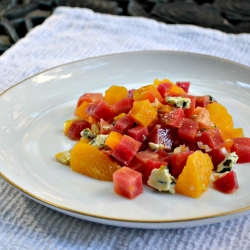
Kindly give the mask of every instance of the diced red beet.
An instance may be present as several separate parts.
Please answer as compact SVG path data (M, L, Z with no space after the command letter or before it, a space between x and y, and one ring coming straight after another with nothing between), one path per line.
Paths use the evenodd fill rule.
M212 129L206 130L200 134L202 135L197 138L197 142L200 141L204 144L209 146L212 149L224 147L225 143L220 132L216 127L215 129Z
M125 115L125 116L118 120L115 124L113 128L113 131L123 134L127 133L128 130L133 127L134 123L134 121L129 115Z
M165 83L161 83L157 88L158 92L160 93L163 98L165 98L166 95L170 89L170 88L174 85L168 82Z
M237 162L240 163L245 163L250 162L250 138L246 137L243 137L239 138L234 138L233 140L233 144L231 148L231 152L236 152L239 158Z
M148 144L150 142L157 144L162 144L164 145L164 149L168 151L171 151L173 147L173 143L176 139L176 136L178 136L178 130L175 128L165 128L160 125L156 125L153 130L149 133L147 140Z
M225 158L228 153L226 149L224 148L226 147L221 147L223 148L217 148L210 150L212 151L207 152L211 159L215 169L217 169L217 167Z
M221 192L226 193L226 194L234 192L239 187L236 174L234 171L229 171L231 172L227 172L224 174L218 179L213 182L213 184L214 188Z
M210 96L208 95L204 95L206 96L196 96L196 107L202 107L206 108L207 106L210 102Z
M141 173L143 173L143 168L144 164L140 161L141 160L135 157L137 156L134 156L127 166L128 167L132 169ZM144 151L139 151L142 152Z
M132 97L133 98L135 90L136 89L130 89L128 92L128 97Z
M189 141L179 138L179 139L178 143L175 143L174 145L175 147L181 145L186 145L184 146L188 147L189 151L193 151L200 150L200 148L198 146L196 141L192 142L193 141Z
M79 140L81 137L80 133L82 133L80 132L86 128L90 128L91 127L90 123L84 120L76 120L74 121L73 121L69 129L66 134L67 137L72 140Z
M182 108L178 108L173 110L168 113L161 114L160 117L161 124L165 126L175 127L179 128L181 125L185 116L185 114Z
M168 163L168 165L171 164L171 153L166 152L164 149L158 149L160 150L156 151L156 154L160 155L159 156L159 161L163 161Z
M99 121L101 118L106 121L108 122L112 122L115 115L115 113L111 105L110 105L106 102L103 100L99 100L92 103L87 107L86 111L87 115L88 115L95 118L95 119Z
M149 133L153 130L156 125L160 123L160 119L157 115L153 120L147 127Z
M113 125L108 123L109 122L104 121L101 117L100 122L100 134L108 134L112 131L113 127Z
M171 162L172 160L171 168L171 172L174 177L177 178L182 171L186 164L187 159L189 155L190 155L195 152L193 151L188 151L184 152L174 153L172 155Z
M130 162L128 166L129 167L141 173L143 173L143 169L146 163L149 159L156 160L160 157L159 156L156 152L154 152L151 150L147 149L143 151L139 151Z
M185 116L186 118L190 118L196 106L196 96L188 95L185 96L185 97L190 99L191 101L190 108L188 109L184 109Z
M128 130L127 133L128 135L138 141L143 142L148 135L148 131L147 127L139 126L135 126L137 127L134 127Z
M159 159L159 155L155 152L152 151L148 149L145 149L147 150L137 152L136 154L130 162L128 166L129 167L141 173L143 173L143 169L146 163L149 159L155 160Z
M196 140L196 136L198 128L198 124L197 122L192 120L188 118L184 118L181 126L178 130L178 134L180 138L190 141L194 142Z
M122 113L126 113L127 114L131 109L133 105L134 99L131 97L127 97L123 99L114 104L113 107L116 114L118 115Z
M214 125L211 120L209 111L205 108L203 107L196 107L193 112L191 118L193 120L197 122L198 122L199 130L208 129L214 128Z
M161 155L157 154L159 153L157 152L152 151L148 149L147 150L138 152L132 160L128 166L129 167L141 173L142 173L143 178L143 182L146 183L151 173L151 172L154 168L158 168L162 165L168 165L168 161L170 160L170 156L166 153L168 155L168 159L165 154L161 153Z
M130 162L137 152L139 148L141 145L141 143L129 136L125 135L124 134L122 138L114 150L112 154L112 156L120 162L124 164L125 166L129 165Z
M154 160L158 160L159 159L159 155L155 152L150 150L151 149L146 149L148 150L138 152L137 154L136 152L135 158L136 158L141 162L144 164L150 159Z
M181 88L187 93L189 92L190 82L184 81L180 81L176 82L176 85Z
M83 94L83 95L79 97L77 104L77 108L78 107L85 101L89 102L90 103L94 102L92 101L103 99L103 97L102 93L87 93Z
M126 167L119 168L113 175L114 191L118 194L124 197L131 199L133 199L139 195L143 192L142 174L130 168Z

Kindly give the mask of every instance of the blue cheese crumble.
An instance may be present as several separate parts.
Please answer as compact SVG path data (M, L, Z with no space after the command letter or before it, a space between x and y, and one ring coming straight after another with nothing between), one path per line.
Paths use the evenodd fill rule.
M233 167L237 161L239 157L238 156L235 152L231 152L233 153L229 153L221 163L217 166L217 170L215 170L219 173L223 173L229 171L231 171Z
M164 165L157 169L153 169L150 176L148 181L147 184L152 187L158 190L159 191L165 191L175 194L175 186L176 182L174 177L170 174L168 169Z
M82 130L80 134L83 138L87 139L91 139L95 138L95 134L88 128L84 129L83 132Z
M70 163L70 151L64 151L62 152L61 152L55 155L55 159L59 162L65 165L69 165Z
M166 97L166 99L165 99L170 105L174 105L176 107L187 109L189 109L190 108L191 100L190 98L184 97Z
M107 135L99 134L101 135L97 135L93 140L89 142L89 144L98 148L102 148L105 144L106 138L107 140L108 135Z

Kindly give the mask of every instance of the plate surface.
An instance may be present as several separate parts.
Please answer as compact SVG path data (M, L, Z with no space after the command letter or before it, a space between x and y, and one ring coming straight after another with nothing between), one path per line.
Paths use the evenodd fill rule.
M237 164L235 167L240 187L234 194L225 195L215 191L212 187L197 200L179 195L171 195L164 193L158 193L145 186L144 193L134 200L128 200L117 195L113 191L113 184L92 179L71 171L69 167L57 163L54 159L54 155L61 151L69 149L75 144L62 134L63 125L65 120L72 118L76 102L79 96L86 92L104 92L110 85L124 85L129 89L152 83L155 78L161 79L166 78L176 81L191 81L190 93L197 95L210 94L221 103L226 106L234 119L235 127L243 127L246 136L250 137L250 68L227 60L196 54L178 52L158 51L148 51L119 54L83 60L54 68L30 78L16 85L5 92L0 96L1 111L0 116L0 176L29 197L51 208L69 215L95 222L119 226L142 228L171 228L195 226L218 222L249 213L250 205L250 194L248 186L250 178L250 164Z

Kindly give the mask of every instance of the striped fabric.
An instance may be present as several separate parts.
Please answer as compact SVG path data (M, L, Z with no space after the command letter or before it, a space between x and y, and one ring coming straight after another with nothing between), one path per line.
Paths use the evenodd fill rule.
M167 25L143 18L114 16L95 13L87 9L60 7L42 25L35 28L22 39L0 57L0 92L30 76L42 71L61 64L90 57L120 52L146 50L167 50L186 51L212 55L232 60L250 66L250 34L232 35L209 29L205 29L189 25ZM191 228L158 230L121 228L98 224L74 218L57 212L35 202L20 193L9 184L0 178L0 250L9 250L37 249L41 250L92 249L116 250L135 249L152 250L156 249L195 250L217 250L250 249L250 216L245 216L217 224Z

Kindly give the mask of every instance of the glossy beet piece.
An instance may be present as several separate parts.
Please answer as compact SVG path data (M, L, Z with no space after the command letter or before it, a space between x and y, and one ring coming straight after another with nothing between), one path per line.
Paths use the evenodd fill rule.
M231 148L231 152L236 152L239 158L237 162L240 163L245 163L250 162L250 138L244 137L240 137L242 138L234 138L233 140L233 144Z
M167 158L165 154L160 154L159 156L158 152L155 152L151 150L147 149L148 150L138 152L135 156L130 163L128 167L132 168L133 169L142 173L143 178L143 182L146 184L151 172L154 168L161 168L159 167L163 165L167 166L170 157Z
M155 152L149 149L146 149L148 150L138 152L137 154L136 152L135 158L139 160L142 164L145 164L149 159L153 160L157 160L159 159L159 155Z
M139 172L143 173L143 169L146 163L149 159L156 160L160 159L159 158L159 155L155 152L151 150L147 149L146 150L137 152L133 159L130 162L128 166L129 167Z
M190 118L196 106L196 96L188 95L187 95L184 97L190 98L191 102L190 107L189 109L184 109L185 116L186 118Z
M172 151L173 147L173 144L176 139L176 138L178 135L178 130L175 128L165 128L160 125L156 125L149 135L148 134L147 142L152 142L156 144L162 144L164 145L164 149L168 151Z
M168 83L161 83L157 88L158 92L160 93L163 98L165 98L167 96L168 92L171 88L173 85L174 84L170 83L166 82Z
M125 116L118 120L115 124L113 128L113 131L123 134L127 133L128 130L133 127L134 123L134 121L130 116L126 115Z
M202 107L196 107L193 112L192 115L191 119L197 122L199 126L199 130L210 129L214 128L214 125L211 120L209 111L206 108Z
M179 138L178 137L178 141L174 144L175 146L184 145L187 147L188 147L189 151L193 151L200 150L200 148L198 146L196 141L192 142L193 141L189 141Z
M148 131L147 127L139 126L135 126L137 127L134 127L128 130L127 133L129 136L140 142L143 142L148 135Z
M87 107L86 111L87 115L88 115L94 118L99 121L101 119L102 119L108 122L112 122L115 115L115 113L111 105L108 104L108 103L103 100L99 100L92 103Z
M112 154L113 157L120 162L126 166L128 166L130 162L137 152L139 148L141 145L141 143L131 137L127 136L128 135L123 135L123 136L119 143L115 148Z
M171 153L166 152L164 149L160 149L155 152L159 155L159 161L163 161L168 163L168 167L171 163Z
M132 107L133 105L134 100L133 97L127 97L123 99L114 104L113 107L114 110L117 115L123 113L128 113Z
M101 118L99 123L100 129L100 134L109 134L113 129L113 125L112 125Z
M178 108L171 111L169 113L161 114L160 116L160 120L162 125L167 126L179 128L182 125L183 119L185 116L184 110L182 108Z
M219 164L223 161L228 153L226 149L224 148L226 147L221 147L223 148L217 148L210 150L212 151L207 152L209 156L210 156L213 163L215 170Z
M172 162L171 167L171 172L174 177L177 178L182 171L186 164L187 159L189 155L190 155L195 151L188 151L186 152L173 153L172 155L171 162Z
M176 85L181 88L187 93L189 92L190 82L184 81L180 81L176 82Z
M222 175L223 176L213 182L213 184L214 188L221 192L226 193L226 194L231 193L238 189L239 187L237 179L237 176L235 172L233 170Z
M206 96L196 96L196 107L202 107L206 108L207 106L210 102L210 96L208 95L204 95Z
M196 142L196 136L198 128L198 124L197 122L187 118L184 118L181 127L178 129L178 133L179 137L185 140L194 142L195 140Z
M203 144L207 145L212 149L224 147L225 143L220 132L217 128L214 129L210 129L203 132L200 134L202 135L197 138L197 141L201 141Z
M66 136L70 139L73 140L79 140L81 137L80 133L82 133L80 132L86 128L90 128L91 127L90 123L84 120L76 120L74 121L73 121L68 131L67 132Z
M142 174L130 168L126 167L122 167L113 174L114 191L118 194L129 199L133 199L139 195L143 192Z
M103 97L102 93L87 93L83 94L83 95L79 97L77 104L77 108L78 107L85 101L91 103L94 101L103 99Z

